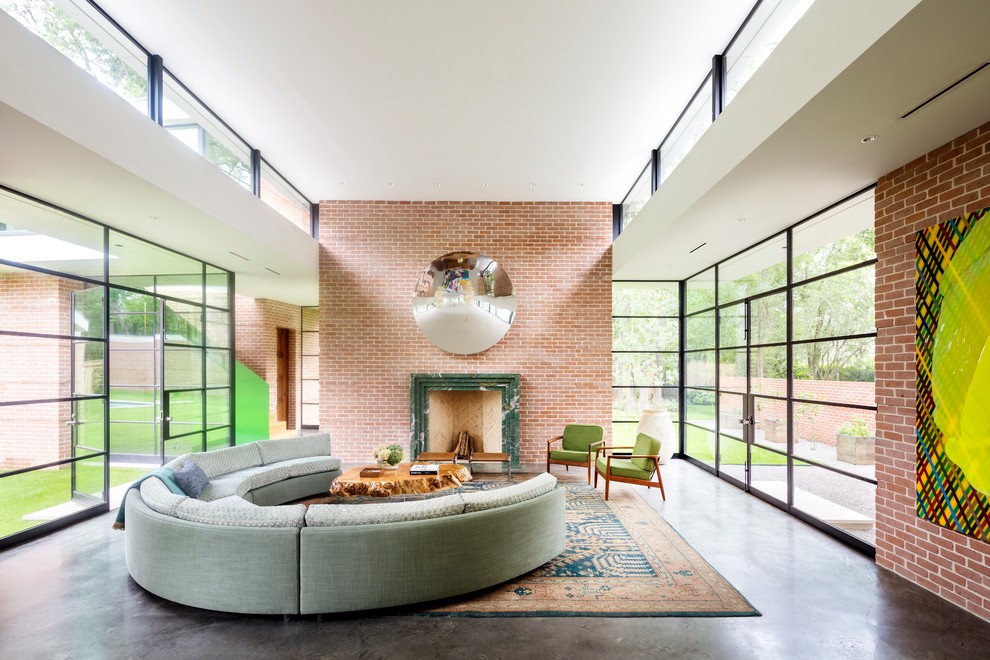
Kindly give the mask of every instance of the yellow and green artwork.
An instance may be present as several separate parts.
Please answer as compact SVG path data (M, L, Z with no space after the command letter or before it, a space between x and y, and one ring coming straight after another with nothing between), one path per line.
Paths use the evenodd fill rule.
M916 289L917 437L917 515L936 524L990 542L990 207L921 231L917 235Z

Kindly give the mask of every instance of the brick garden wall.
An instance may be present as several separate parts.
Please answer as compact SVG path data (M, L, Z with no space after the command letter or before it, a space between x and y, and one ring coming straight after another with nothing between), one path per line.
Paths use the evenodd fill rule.
M874 411L815 404L796 403L795 437L834 446L839 428L857 418L863 419L871 431L875 428ZM875 384L871 382L856 382L809 380L794 380L794 393L796 398L810 399L844 404L875 405ZM757 398L759 408L757 419L761 421L769 419L786 419L786 401ZM753 377L754 392L758 386L759 392L780 396L786 395L787 379ZM722 388L737 392L745 391L746 381L745 377L731 377L721 376L720 383ZM721 408L728 410L739 408L741 413L741 397L724 394Z
M529 464L545 459L546 440L560 433L566 422L596 423L610 429L611 407L611 204L602 203L544 203L323 201L320 210L321 244L320 284L321 428L332 433L335 454L350 462L367 461L371 447L384 441L396 441L408 449L410 436L410 374L421 372L474 373L517 373L521 375L521 460ZM421 272L435 259L454 250L474 250L495 258L511 278L517 298L517 317L505 338L491 349L473 356L456 356L437 349L420 334L412 314L412 293Z
M285 328L290 331L289 342L288 402L286 420L288 429L294 429L299 427L298 411L300 360L300 340L301 308L287 303L265 299L255 299L237 295L235 299L235 357L269 384L269 419L272 424L276 418L277 395L277 328Z
M990 545L933 525L917 516L915 500L916 459L915 440L915 233L924 228L990 206L990 124L986 124L880 178L875 195L877 264L876 313L878 332L876 361L878 410L877 423L877 563L982 617L990 621Z
M0 363L4 366L0 378L0 402L59 398L71 396L69 340L13 337L0 337ZM72 409L68 402L10 406L0 406L0 469L17 469L68 458L70 454L70 434L67 422ZM0 328L13 331L63 335L71 335L70 299L72 291L82 287L77 282L46 275L26 272L0 272Z

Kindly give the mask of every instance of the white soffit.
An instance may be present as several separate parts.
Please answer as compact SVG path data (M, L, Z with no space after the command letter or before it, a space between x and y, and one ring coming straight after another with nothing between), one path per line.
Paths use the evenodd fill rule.
M103 86L4 13L0 16L0 183L175 250L237 273L237 293L301 304L315 304L318 296L318 245L306 232L292 224Z
M900 116L990 59L990 46L983 33L990 22L990 3L931 0L873 3L837 1L815 3L758 72L613 245L613 272L616 279L683 279L875 182L880 176L990 120L990 67L904 120ZM878 134L879 139L864 145L862 137Z

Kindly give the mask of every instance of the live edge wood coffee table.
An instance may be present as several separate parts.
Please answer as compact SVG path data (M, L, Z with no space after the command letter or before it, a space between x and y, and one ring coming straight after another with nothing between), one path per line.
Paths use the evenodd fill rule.
M464 483L472 479L471 473L465 465L451 464L439 464L438 474L410 475L411 463L400 463L395 470L385 470L380 477L361 477L359 472L369 466L362 466L348 469L335 479L330 490L330 495L343 496L351 496L364 495L376 497L435 492L443 489L458 488Z

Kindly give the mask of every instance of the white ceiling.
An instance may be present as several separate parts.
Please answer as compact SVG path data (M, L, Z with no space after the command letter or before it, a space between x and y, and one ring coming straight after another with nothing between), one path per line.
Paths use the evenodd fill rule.
M714 54L722 51L756 0L416 0L353 1L301 0L274 3L269 0L170 0L162 3L102 0L98 3L148 49L163 56L165 65L313 201L325 199L619 201L708 71Z

